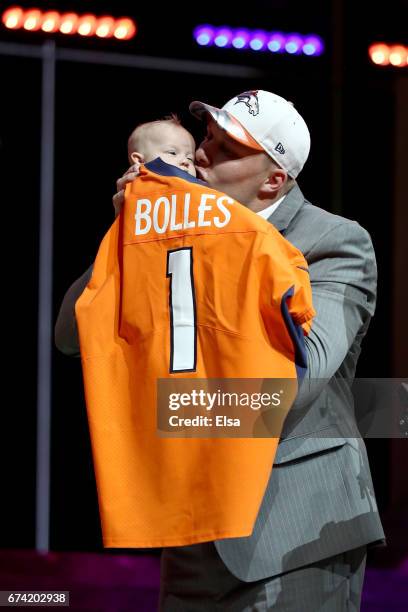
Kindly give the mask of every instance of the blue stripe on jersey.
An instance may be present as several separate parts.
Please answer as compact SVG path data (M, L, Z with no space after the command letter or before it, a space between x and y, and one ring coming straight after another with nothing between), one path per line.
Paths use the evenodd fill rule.
M175 166L168 164L159 157L154 160L145 164L146 168L155 173L164 176L174 176L188 181L194 183L208 187L207 183L201 180L194 177L187 172L180 169Z
M281 312L295 349L295 364L299 386L302 381L306 373L307 365L307 354L304 336L302 326L295 324L289 312L287 304L287 299L293 296L294 292L294 286L288 289L282 297L281 304Z

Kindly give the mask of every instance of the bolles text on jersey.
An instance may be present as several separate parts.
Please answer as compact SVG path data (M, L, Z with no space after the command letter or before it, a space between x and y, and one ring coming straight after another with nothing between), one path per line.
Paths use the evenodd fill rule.
M231 218L231 212L229 208L235 200L224 195L220 196L206 193L201 194L199 205L191 206L191 193L179 193L168 196L161 196L154 202L146 198L136 200L135 225L135 235L143 235L148 233L153 229L158 234L162 234L168 231L185 229L197 227L208 227L213 226L221 228L227 225ZM214 215L214 209L219 214Z

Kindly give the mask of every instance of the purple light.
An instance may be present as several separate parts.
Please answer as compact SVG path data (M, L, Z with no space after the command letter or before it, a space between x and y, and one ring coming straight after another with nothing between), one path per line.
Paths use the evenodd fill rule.
M267 37L264 31L255 31L252 35L251 39L249 44L252 50L257 51L262 50L264 47L266 43Z
M246 48L248 45L249 38L249 34L247 30L238 30L234 32L234 33L232 41L232 45L234 48L241 49Z
M285 46L286 51L291 54L297 54L301 53L302 49L303 41L301 37L297 34L290 34L287 38L287 40Z
M286 40L285 36L284 36L279 32L275 32L270 35L267 45L268 49L272 52L276 52L283 51Z
M219 47L225 47L230 46L232 37L232 32L230 29L222 27L217 31L216 31L214 39L214 44Z
M214 30L211 26L207 25L203 25L195 28L193 35L197 43L202 46L210 45L212 43L214 36Z
M227 26L217 27L206 24L204 25L199 25L194 29L193 34L196 41L200 46L208 46L215 45L220 48L227 48L232 47L238 50L249 48L254 51L268 50L273 53L288 53L292 55L296 55L303 54L307 56L316 56L324 53L324 41L316 34L303 35L295 32L289 34L277 31L268 33L262 30L251 30L243 28L237 29L233 29Z
M309 36L304 39L304 43L302 49L303 53L310 56L313 55L321 55L323 51L323 43L322 39L316 36Z

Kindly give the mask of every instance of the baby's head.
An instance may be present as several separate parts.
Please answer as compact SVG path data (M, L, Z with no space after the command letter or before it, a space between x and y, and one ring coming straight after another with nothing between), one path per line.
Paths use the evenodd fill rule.
M135 163L137 162L146 163L153 160L158 157L167 163L175 166L187 172L193 176L196 176L194 163L195 155L195 142L192 136L181 124L177 117L174 115L166 119L145 123L137 126L128 139L128 153L129 163Z

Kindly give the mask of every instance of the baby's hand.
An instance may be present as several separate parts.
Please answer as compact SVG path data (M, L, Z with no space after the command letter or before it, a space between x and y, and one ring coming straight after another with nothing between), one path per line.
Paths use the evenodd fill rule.
M122 177L118 179L116 183L117 193L113 196L112 200L115 213L115 218L118 216L122 208L124 201L124 193L126 184L133 181L139 174L141 163L136 162L128 169Z

